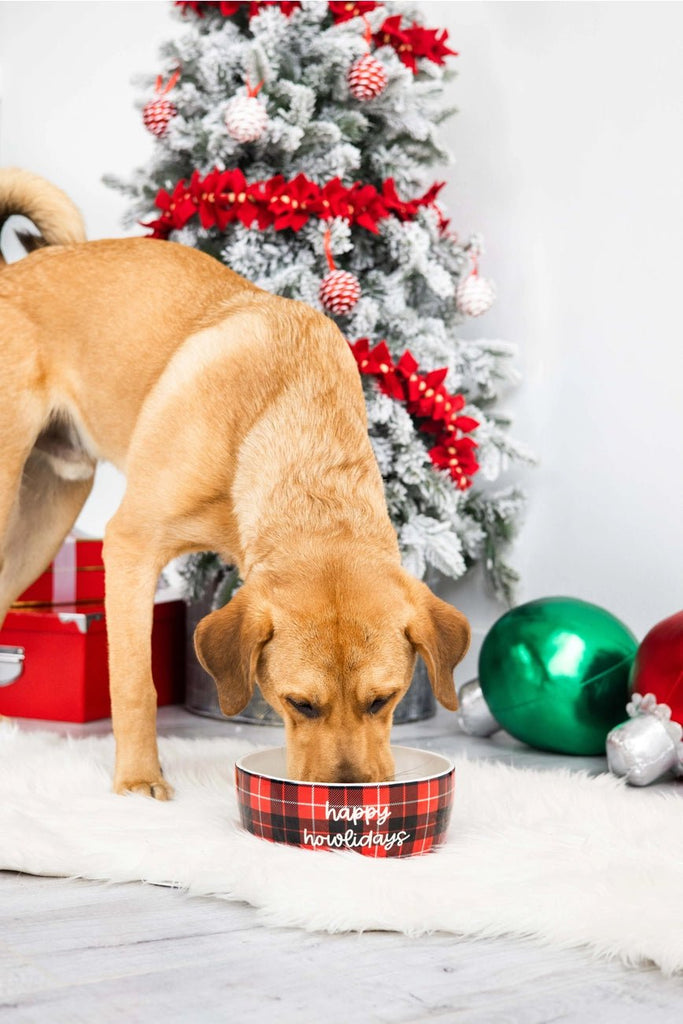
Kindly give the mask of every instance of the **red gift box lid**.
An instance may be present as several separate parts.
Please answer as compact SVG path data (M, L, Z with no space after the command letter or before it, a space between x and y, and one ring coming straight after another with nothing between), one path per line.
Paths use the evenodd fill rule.
M10 608L2 629L19 629L31 632L53 632L57 631L86 633L91 632L103 632L105 628L105 609L103 604L64 604L66 605L19 608Z

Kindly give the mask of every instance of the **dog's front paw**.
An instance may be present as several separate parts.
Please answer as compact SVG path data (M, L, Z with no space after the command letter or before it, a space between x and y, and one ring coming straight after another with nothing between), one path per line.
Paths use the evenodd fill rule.
M114 785L114 792L121 795L133 793L161 801L167 801L173 798L174 792L173 788L162 778L158 778L150 781L136 780L128 780L116 781Z

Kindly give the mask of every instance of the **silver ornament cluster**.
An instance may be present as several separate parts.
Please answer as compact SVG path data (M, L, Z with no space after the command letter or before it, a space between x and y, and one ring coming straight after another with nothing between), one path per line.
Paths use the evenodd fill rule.
M486 702L478 679L476 678L462 685L458 692L458 700L459 706L456 712L456 719L461 730L471 736L488 737L502 728L490 711Z
M475 317L482 315L489 310L495 300L495 287L491 281L481 277L476 273L472 273L458 283L456 291L456 304L459 311L465 315Z
M626 708L629 719L612 729L606 738L606 750L609 770L614 774L625 778L626 782L635 786L647 786L669 771L683 777L683 729L680 724L671 720L671 709L664 703L658 704L655 695L650 693L643 696L634 693Z
M224 120L228 134L238 142L243 143L254 141L261 137L269 120L265 105L255 96L240 95L232 98L226 106Z

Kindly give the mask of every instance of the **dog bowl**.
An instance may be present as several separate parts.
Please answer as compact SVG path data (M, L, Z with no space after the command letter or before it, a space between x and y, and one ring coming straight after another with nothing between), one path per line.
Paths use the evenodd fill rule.
M446 757L418 749L396 746L391 748L395 761L395 776L392 781L372 784L343 784L293 781L286 777L286 748L271 748L244 756L235 765L237 794L242 824L249 832L268 841L317 850L352 850L369 857L406 857L426 853L444 840L451 814L454 791L454 766Z

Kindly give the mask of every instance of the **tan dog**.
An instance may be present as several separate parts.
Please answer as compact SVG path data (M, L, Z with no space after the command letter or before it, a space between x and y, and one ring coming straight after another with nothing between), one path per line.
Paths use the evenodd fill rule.
M107 526L104 549L112 714L116 745L115 789L167 799L172 792L160 769L156 739L156 697L151 672L150 637L155 586L162 566L181 553L210 549L238 566L245 583L232 601L200 622L195 639L198 658L216 680L222 710L234 715L248 703L257 679L267 700L284 718L291 778L326 781L378 781L391 777L390 729L394 708L409 686L417 651L424 658L436 697L449 709L457 708L452 671L470 643L466 618L401 569L396 535L387 514L382 481L369 441L360 377L347 343L333 321L304 304L267 294L206 255L176 244L142 238L86 242L80 214L65 195L44 180L18 170L0 170L0 227L12 212L28 215L50 245L0 272L0 624L11 602L51 561L89 494L97 459L108 459L128 475L122 504Z

